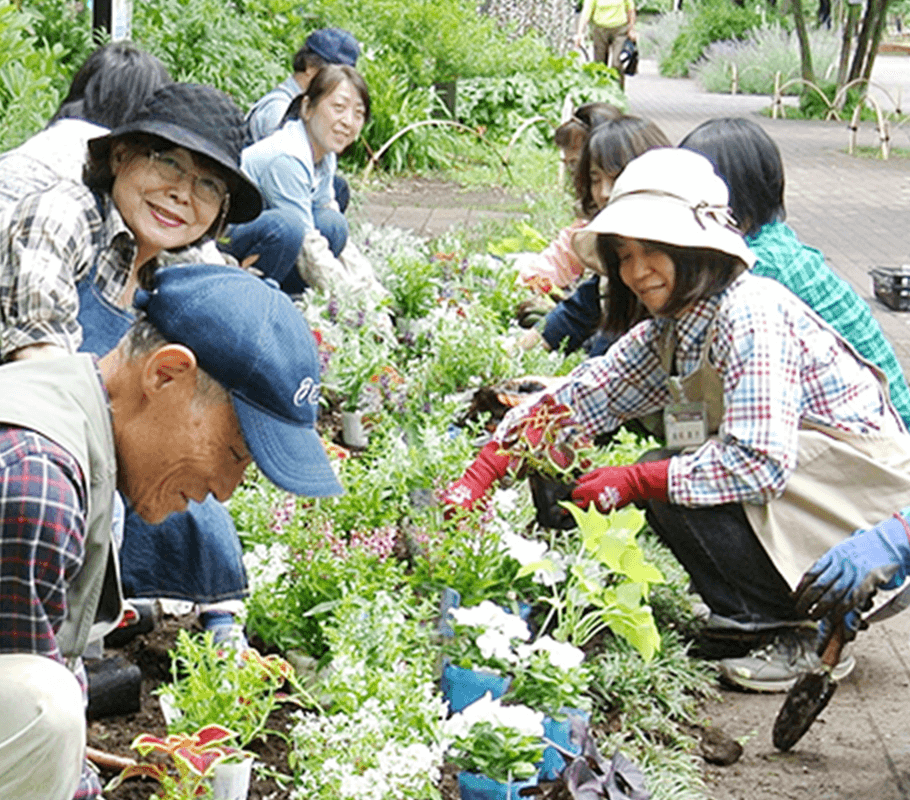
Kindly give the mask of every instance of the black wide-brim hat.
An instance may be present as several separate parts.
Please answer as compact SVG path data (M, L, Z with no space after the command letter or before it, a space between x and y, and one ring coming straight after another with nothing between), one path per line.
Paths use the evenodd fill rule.
M262 209L262 199L258 189L240 169L240 155L244 140L244 117L234 101L224 92L206 85L174 83L161 88L150 97L134 118L117 127L105 136L90 140L88 145L95 158L107 158L113 140L126 134L143 133L157 136L193 152L207 157L227 170L234 178L226 220L233 223L250 221L258 216Z

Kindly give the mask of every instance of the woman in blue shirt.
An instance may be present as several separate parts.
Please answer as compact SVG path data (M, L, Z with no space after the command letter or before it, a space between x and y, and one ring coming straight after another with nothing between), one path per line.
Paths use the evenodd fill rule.
M332 255L338 257L347 242L349 227L336 202L333 185L338 156L358 137L369 116L371 98L361 74L347 65L332 64L322 68L314 77L305 93L292 102L284 124L275 133L244 149L241 166L261 191L267 209L255 220L229 230L231 253L241 261L259 253L256 267L275 279L290 293L298 293L307 287L293 266L305 238L315 230L325 237Z

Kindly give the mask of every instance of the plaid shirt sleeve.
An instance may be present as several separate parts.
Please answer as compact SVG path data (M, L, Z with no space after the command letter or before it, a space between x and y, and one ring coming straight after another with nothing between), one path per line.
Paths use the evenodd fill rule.
M507 413L498 427L494 439L503 441L521 420L525 418L543 397L552 397L557 405L564 404L573 410L572 422L592 439L599 434L613 430L626 421L662 409L671 399L666 385L667 374L660 364L655 343L660 324L650 320L641 323L615 344L605 355L588 359L573 370L565 379L541 393L534 395L521 405Z
M70 453L31 430L0 427L0 586L0 652L41 654L62 662L55 635L66 613L65 588L82 567L86 493L82 472ZM101 796L101 785L98 777L86 761L74 800L87 800Z
M703 506L734 502L766 503L781 494L797 465L798 434L802 420L834 428L853 434L899 435L904 427L892 405L888 403L876 376L847 349L841 339L778 283L746 274L724 293L717 315L716 339L710 351L715 367L723 379L725 411L719 438L710 440L694 452L673 457L669 472L669 497L673 502L689 506Z
M77 319L79 304L75 283L91 268L96 250L96 238L103 222L91 192L80 184L61 182L48 191L28 196L10 209L0 222L0 322L2 328L0 354L5 360L15 350L34 343L49 343L61 346L71 352L77 351L83 337Z

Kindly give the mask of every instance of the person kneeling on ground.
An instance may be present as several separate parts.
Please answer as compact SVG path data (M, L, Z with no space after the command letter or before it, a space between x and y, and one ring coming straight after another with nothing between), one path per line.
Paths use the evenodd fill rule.
M301 314L281 291L242 270L223 266L189 265L158 270L150 287L136 292L137 320L114 350L100 360L87 353L19 362L0 368L0 587L0 728L0 797L22 800L68 800L101 795L97 778L85 761L86 736L83 695L76 677L64 667L78 661L87 643L115 627L121 614L121 592L112 561L111 521L117 489L145 520L155 523L210 493L227 501L253 460L268 478L287 491L314 497L342 493L314 426L318 410L319 362L313 337Z
M791 591L809 565L837 542L885 517L910 491L910 437L889 398L883 374L856 355L843 339L782 285L749 272L755 259L729 215L727 187L704 156L683 149L655 149L635 158L617 178L609 202L584 232L597 237L596 248L610 284L607 328L623 332L643 305L652 316L630 329L605 355L587 360L562 380L509 413L464 475L447 490L446 503L472 508L515 461L508 445L545 402L568 407L573 413L561 424L593 439L635 418L662 411L668 451L634 465L601 468L577 478L572 500L605 511L632 503L644 504L650 526L684 566L717 625L753 641L753 652L720 661L720 672L735 685L759 691L786 691L816 660L813 627L795 605ZM846 655L834 671L836 680L849 672L856 661ZM692 437L694 425L679 424L694 419L703 435Z

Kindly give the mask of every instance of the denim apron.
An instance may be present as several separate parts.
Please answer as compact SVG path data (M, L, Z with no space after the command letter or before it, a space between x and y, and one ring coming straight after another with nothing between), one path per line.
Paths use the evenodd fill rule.
M243 598L247 593L247 582L238 535L227 509L211 493L202 504L191 501L186 512L173 514L156 526L144 521L127 506L120 557L123 590L126 597L156 597L187 600L200 603ZM113 349L132 323L134 316L129 310L117 308L102 296L95 283L97 264L76 285L80 305L77 317L83 332L82 351L103 355Z
M796 468L788 480L782 495L764 504L742 503L750 525L772 562L791 588L795 588L803 574L818 558L857 529L868 528L888 518L897 510L906 507L910 496L910 434L858 434L802 420L798 431ZM669 389L675 400L706 403L709 436L717 436L722 425L724 410L723 380L709 356L715 330L712 322L703 345L699 366L685 377L670 377ZM662 362L671 376L675 339L671 326L658 345ZM879 368L862 358L849 343L836 334L856 358L870 368L879 380L885 400L888 396L887 380Z

